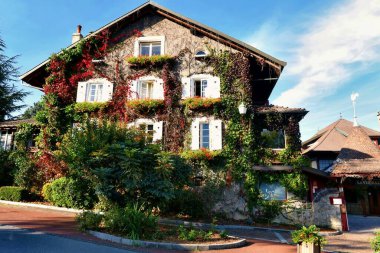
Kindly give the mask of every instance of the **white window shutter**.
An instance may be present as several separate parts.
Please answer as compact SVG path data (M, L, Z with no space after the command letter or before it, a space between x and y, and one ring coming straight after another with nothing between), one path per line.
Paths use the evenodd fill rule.
M163 131L163 121L158 121L160 122L154 122L153 127L154 132L153 135L153 142L158 141L160 141L162 139Z
M191 79L186 77L182 77L182 98L187 98L191 97Z
M85 102L86 100L86 94L87 86L86 82L78 82L77 93L77 97L76 102Z
M206 92L206 97L213 98L219 98L220 96L220 78L218 77L211 77L213 78L209 78L208 81Z
M138 80L132 80L131 83L130 91L131 95L131 99L136 99L138 96L137 91L138 93Z
M222 148L222 120L212 120L210 123L210 150L221 150Z
M111 82L107 81L108 82L104 82L103 86L102 101L102 102L106 102L111 100L112 99L113 91L113 84Z
M153 87L153 98L156 99L164 99L164 83L162 79L158 78L156 78Z
M192 139L191 148L193 150L198 150L200 146L199 144L200 138L200 128L199 130L200 125L198 121L193 121L191 125L191 135Z

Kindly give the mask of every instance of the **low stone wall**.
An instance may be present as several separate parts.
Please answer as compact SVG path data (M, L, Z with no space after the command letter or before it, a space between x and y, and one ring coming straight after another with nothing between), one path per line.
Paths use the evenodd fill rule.
M299 201L294 201L285 210L280 216L276 218L274 222L282 223L287 224L294 224L309 225L314 224L320 227L333 228L331 229L342 230L340 207L339 205L334 205L330 204L330 197L337 197L339 193L337 188L326 188L319 191L314 195L314 199L312 203L307 203Z
M337 188L327 188L319 190L315 195L313 202L305 202L297 199L289 193L288 198L289 198L283 211L273 222L284 224L294 224L309 225L314 224L321 227L325 227L340 230L342 229L340 210L339 205L331 205L329 200L330 196L337 197L339 192ZM249 220L250 217L244 192L242 186L239 184L233 184L229 187L224 189L220 197L214 206L213 212L224 214L227 218L240 221Z

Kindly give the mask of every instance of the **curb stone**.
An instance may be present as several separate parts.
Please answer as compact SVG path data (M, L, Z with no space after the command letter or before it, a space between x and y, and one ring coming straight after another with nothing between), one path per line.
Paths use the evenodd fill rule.
M137 240L133 240L104 233L96 231L89 230L88 233L100 239L131 246L138 246L148 248L157 248L171 250L178 250L195 251L199 250L203 251L208 250L229 249L234 248L238 248L246 245L246 239L241 239L236 242L221 244L183 244L163 242L158 242ZM235 236L230 238L236 238Z
M261 230L275 232L292 232L295 230L284 229L268 228L251 226L237 225L215 225L214 228L218 230L232 229L251 230ZM181 220L176 220L163 218L159 218L159 223L169 225L177 225L192 226L196 228L209 229L212 225L208 223L194 222L185 221ZM320 232L319 234L323 236L333 236L342 234L342 231L334 231L332 232Z
M16 206L31 207L45 209L50 210L67 212L74 213L79 213L77 214L84 212L84 210L75 209L71 208L59 207L55 206L51 206L40 204L29 203L21 202L8 201L4 200L0 200L0 204L12 205Z

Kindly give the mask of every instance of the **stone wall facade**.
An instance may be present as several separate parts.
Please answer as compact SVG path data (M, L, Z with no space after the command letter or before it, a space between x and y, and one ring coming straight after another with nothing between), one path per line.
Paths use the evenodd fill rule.
M307 202L295 199L291 194L287 195L290 197L281 214L272 221L275 223L295 225L294 224L306 225L306 226L314 224L320 227L333 228L331 229L342 230L340 207L337 205L330 205L330 197L337 197L339 193L337 188L326 188L319 191L315 194L313 202ZM214 206L213 212L222 214L230 219L241 221L247 221L251 220L242 186L239 184L233 184L229 187L224 189L220 197Z

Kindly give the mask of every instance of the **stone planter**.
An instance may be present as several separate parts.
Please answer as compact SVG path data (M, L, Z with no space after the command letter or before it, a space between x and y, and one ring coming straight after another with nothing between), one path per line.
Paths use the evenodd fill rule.
M297 253L319 253L321 252L321 248L320 246L313 243L309 243L304 242L297 244Z

